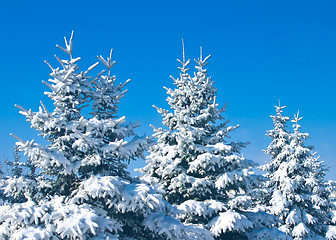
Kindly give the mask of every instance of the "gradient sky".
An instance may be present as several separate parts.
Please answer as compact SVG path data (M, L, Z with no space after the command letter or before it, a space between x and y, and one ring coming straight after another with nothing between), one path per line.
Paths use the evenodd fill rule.
M336 68L336 1L268 1L226 1L84 1L12 1L1 2L0 11L0 73L0 109L0 157L11 158L15 140L8 135L12 132L26 140L35 138L36 134L14 106L15 103L37 111L41 99L51 108L51 103L42 93L48 90L40 81L48 79L49 69L42 61L47 60L56 66L53 54L65 57L62 52L55 47L56 44L63 45L63 36L70 36L71 30L75 30L74 43L74 55L82 58L80 65L85 69L97 60L96 55L108 56L110 48L114 48L114 58L118 63L113 70L120 82L132 78L128 86L129 91L120 106L120 115L126 115L127 119L133 121L140 120L142 126L138 130L137 134L152 134L149 124L161 126L161 117L152 106L167 107L165 100L166 96L163 86L172 87L171 75L177 77L179 73L176 58L181 58L181 38L184 38L187 58L198 58L199 46L203 46L204 54L212 54L207 70L218 89L218 103L223 105L228 101L227 112L223 115L231 120L231 124L241 124L233 135L233 139L252 142L244 151L245 157L263 163L269 158L261 152L271 141L265 136L266 130L273 128L269 115L274 114L274 105L278 104L278 98L286 107L284 115L293 116L299 108L302 117L302 130L310 134L311 138L308 142L316 147L316 151L331 169L326 178L336 180L336 141L336 96L335 92ZM136 164L132 163L131 168L144 165L144 160L139 160Z

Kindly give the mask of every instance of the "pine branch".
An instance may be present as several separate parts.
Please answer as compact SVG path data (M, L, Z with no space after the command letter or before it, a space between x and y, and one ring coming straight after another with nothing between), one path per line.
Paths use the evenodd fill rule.
M24 112L28 113L28 110L17 104L14 105L14 106L19 109L23 111Z
M204 68L208 63L209 62L205 62L212 56L210 55L209 55L203 59L202 47L200 47L200 56L197 61L196 59L194 60L198 65L198 67L201 72L203 70L203 66Z
M99 65L99 62L96 62L96 63L90 66L87 70L87 71L84 72L84 76L87 74L97 66Z
M69 41L69 45L66 38L67 37L64 37L66 48L64 48L58 45L55 46L60 49L69 55L72 60L73 41L73 37L74 31L72 31L71 36Z
M182 46L183 54L182 59L183 59L182 61L178 59L177 60L182 66L183 67L178 67L179 71L180 69L182 73L185 74L187 74L185 73L191 69L186 67L188 66L189 62L190 64L190 60L189 58L186 62L185 55L185 50L183 38L182 39Z
M12 133L10 133L10 137L11 136L19 141L19 142L24 143L25 143L23 140L14 134Z
M49 67L52 71L54 74L55 72L55 71L51 65L45 60L44 61Z
M49 111L48 111L46 107L42 101L40 101L40 103L42 106L44 110L50 118L51 115Z
M46 85L48 87L54 92L56 92L55 88L53 86L52 88L52 84L51 86L47 81L46 83L43 79L42 82L42 83Z
M117 63L116 61L112 61L112 59L113 49L111 49L109 57L107 57L107 62L102 56L102 55L96 57L108 68L108 76L110 77L111 72L110 69Z
M65 66L61 59L55 54L54 57L55 55L55 57L62 66L64 70L65 68Z

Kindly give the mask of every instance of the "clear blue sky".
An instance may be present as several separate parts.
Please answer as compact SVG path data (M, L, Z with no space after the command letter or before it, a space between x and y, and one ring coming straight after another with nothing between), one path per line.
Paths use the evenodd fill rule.
M52 57L56 53L62 56L61 52L55 48L56 44L63 44L63 36L69 36L71 31L75 29L74 46L74 56L82 57L82 65L84 69L96 61L96 55L101 54L107 57L110 47L114 49L114 56L118 63L114 68L114 72L120 82L131 77L132 81L128 86L129 92L124 99L120 107L120 115L125 115L131 121L140 120L142 127L138 130L139 134L151 134L150 122L159 127L161 118L151 106L166 107L164 86L172 87L169 75L178 76L176 57L181 58L181 37L185 40L187 58L198 58L199 46L203 46L205 54L213 54L207 69L218 87L218 102L223 105L228 102L226 116L232 123L241 125L233 137L245 141L250 141L251 145L243 152L246 157L262 163L268 158L260 151L271 142L265 135L267 129L272 128L272 122L268 115L274 114L274 107L280 99L287 108L285 114L292 116L299 109L302 116L302 129L311 135L310 144L315 145L318 152L327 165L331 166L328 178L336 180L336 141L336 93L336 1L238 1L75 1L12 1L1 2L0 13L0 73L1 86L0 91L0 156L12 157L12 149L15 141L8 135L12 132L24 139L35 138L36 134L19 114L14 103L37 111L40 99L50 105L50 102L42 93L48 89L40 82L48 79L49 69L42 61L47 60L56 64ZM137 165L143 165L144 161L140 160Z

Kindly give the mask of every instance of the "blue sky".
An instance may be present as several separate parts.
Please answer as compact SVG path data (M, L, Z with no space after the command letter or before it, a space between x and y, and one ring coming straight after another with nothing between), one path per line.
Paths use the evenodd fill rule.
M285 114L293 116L299 108L302 117L302 130L310 134L311 138L308 143L314 145L318 153L327 165L331 166L328 178L335 180L336 168L335 163L336 157L336 106L335 82L336 78L336 1L330 1L159 1L17 1L13 0L2 4L0 8L0 24L1 28L0 49L0 84L0 157L12 157L12 150L15 141L8 135L12 132L24 139L35 138L36 134L19 114L14 103L37 111L40 99L51 106L51 102L42 94L48 89L40 82L48 79L49 69L42 61L47 60L56 65L53 54L64 56L54 45L63 45L63 36L70 36L71 30L75 30L74 45L74 56L82 57L81 65L84 69L96 61L96 55L108 56L110 48L114 48L114 57L119 63L113 68L118 80L133 79L128 86L129 92L124 99L120 107L120 115L125 115L131 121L140 120L142 127L138 129L138 134L151 134L150 124L161 126L160 117L152 106L166 107L164 86L172 87L172 82L168 75L178 76L176 57L181 58L181 38L184 38L187 58L198 58L199 46L203 46L204 53L213 55L208 66L208 71L218 89L218 102L223 105L228 102L226 116L232 123L241 125L232 138L244 141L251 141L251 145L243 152L246 157L262 163L268 159L261 151L271 141L265 136L266 130L273 128L269 115L274 113L274 106L280 101L287 106ZM144 165L144 161L140 160L131 167Z

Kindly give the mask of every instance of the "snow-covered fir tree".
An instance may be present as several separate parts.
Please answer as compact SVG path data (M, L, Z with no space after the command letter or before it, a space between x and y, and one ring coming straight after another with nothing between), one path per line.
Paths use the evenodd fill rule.
M274 129L267 131L267 136L271 138L272 141L264 152L269 155L272 161L261 168L268 172L266 174L267 177L271 177L274 171L280 164L283 159L284 155L279 155L283 150L290 142L290 134L287 128L287 123L290 118L282 115L285 106L281 106L279 102L279 106L275 106L276 110L276 115L271 117L273 121Z
M250 235L252 239L275 239L285 235L275 229L271 230L266 228L275 225L274 217L257 210L253 212L251 198L248 194L258 182L257 176L250 170L256 163L246 159L240 154L241 150L247 144L242 142L227 142L230 132L234 131L238 126L228 126L228 122L222 115L226 107L220 107L216 100L217 89L213 86L214 82L208 76L205 67L210 56L203 58L201 49L199 60L195 60L197 71L192 78L188 73L188 65L190 61L185 59L184 46L182 61L178 60L181 65L180 70L180 77L176 79L171 77L176 85L175 89L166 88L168 96L167 100L171 110L167 110L156 107L163 118L162 122L167 128L154 128L154 135L157 139L157 144L150 148L146 166L139 170L143 175L143 179L153 185L161 188L167 201L177 206L180 211L179 218L185 222L203 226L208 229L216 239L244 239L248 237L250 230L262 228L262 230L255 231Z
M209 239L209 233L194 226L186 226L170 216L174 210L154 188L132 178L126 169L128 161L143 156L143 151L149 146L149 139L136 136L134 130L139 124L126 122L125 117L117 117L118 103L127 91L122 89L127 82L117 85L115 77L111 75L111 68L115 63L112 59L112 50L109 58L98 57L108 71L101 71L95 78L88 75L99 63L95 63L85 71L80 70L78 64L80 57L73 58L73 34L68 42L65 38L65 48L57 46L69 56L62 60L56 57L61 67L54 68L48 63L51 70L51 79L45 83L52 91L44 93L54 102L55 107L52 112L41 102L40 110L36 112L17 106L30 124L49 144L44 146L33 141L24 141L14 135L18 140L17 149L27 155L27 164L31 165L34 171L28 176L17 174L2 181L2 188L8 200L0 208L0 239L140 239ZM83 108L91 108L91 114L83 114Z
M271 161L264 165L259 168L265 172L264 176L270 181L265 181L265 185L267 190L261 199L261 204L267 205L272 202L272 198L278 194L277 181L278 177L275 176L280 165L284 161L286 161L286 154L282 154L286 151L284 149L289 145L290 141L290 133L287 129L287 123L290 118L282 115L285 106L281 106L279 100L279 106L275 106L276 111L276 115L271 115L273 122L274 129L267 131L267 136L272 139L272 141L264 152L270 156ZM273 209L272 214L278 215L276 214ZM277 212L282 213L282 209Z
M301 132L299 121L303 118L296 114L292 120L293 126L293 131L291 134L286 128L286 122L290 119L282 115L282 110L285 108L280 106L276 106L276 116L272 116L274 126L273 130L268 131L268 135L272 140L265 152L270 155L271 161L262 167L263 170L267 171L266 175L269 180L267 184L269 194L265 195L264 201L269 211L281 220L279 230L291 235L293 239L326 239L335 239L335 228L332 226L336 220L332 216L333 205L329 200L330 188L325 180L326 168L313 151L313 148L305 145L305 140L308 138L309 134Z

